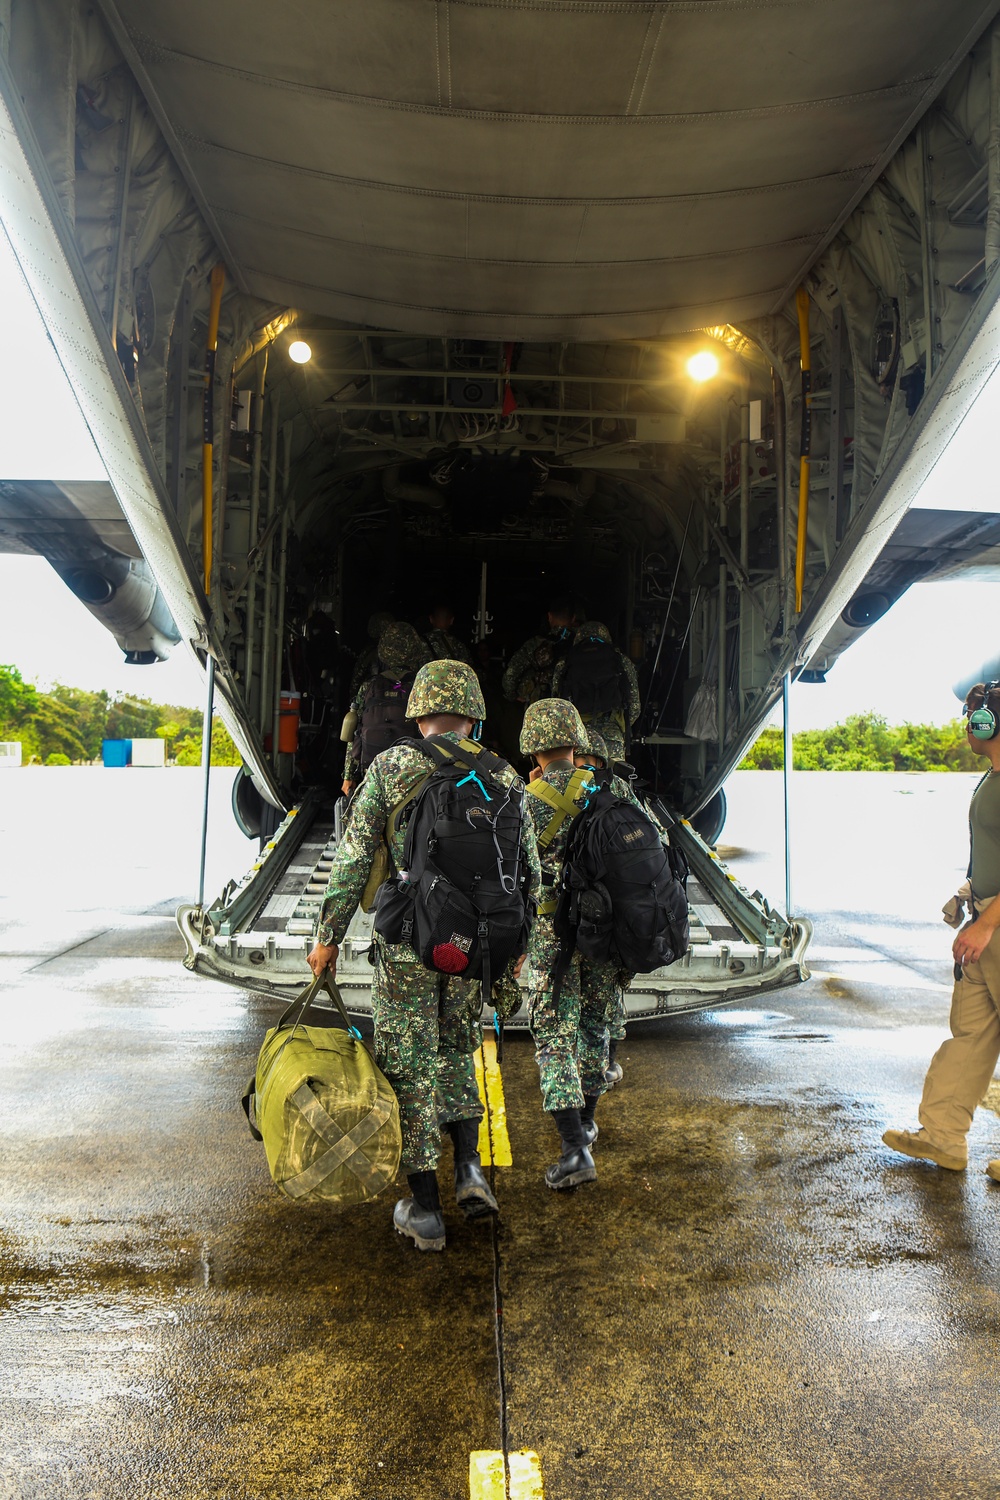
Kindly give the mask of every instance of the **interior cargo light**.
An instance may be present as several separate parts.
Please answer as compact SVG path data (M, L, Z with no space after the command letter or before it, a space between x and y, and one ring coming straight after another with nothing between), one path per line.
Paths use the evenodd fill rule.
M312 358L312 351L310 345L304 341L300 340L296 340L289 345L288 352L290 358L295 362L299 364L305 364Z
M687 373L691 379L698 383L703 383L715 377L719 373L720 365L718 357L712 352L705 350L695 354L688 359L686 366Z

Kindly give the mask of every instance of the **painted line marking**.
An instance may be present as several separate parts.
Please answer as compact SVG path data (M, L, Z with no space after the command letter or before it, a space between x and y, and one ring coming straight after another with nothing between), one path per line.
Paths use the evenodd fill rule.
M505 1500L503 1455L501 1451L480 1450L470 1453L470 1500ZM509 1500L544 1500L541 1468L538 1454L532 1451L521 1451L508 1454L509 1484Z
M501 1072L496 1060L496 1042L486 1037L474 1058L479 1095L492 1121L492 1147L491 1151L490 1125L486 1114L481 1118L478 1147L483 1165L512 1166L512 1157L507 1125L506 1109Z

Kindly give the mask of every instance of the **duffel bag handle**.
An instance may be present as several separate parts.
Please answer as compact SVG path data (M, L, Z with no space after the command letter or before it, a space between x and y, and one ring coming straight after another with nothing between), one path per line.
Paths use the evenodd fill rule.
M320 989L325 988L330 996L344 1023L345 1027L351 1035L360 1041L360 1034L350 1021L338 986L330 974L329 969L324 969L288 1006L276 1023L275 1029L280 1030L287 1024L294 1011L298 1011L290 1025L293 1031L302 1024L310 1008L315 1001Z
M288 1005L273 1029L277 1031L285 1027L293 1013L297 1011L279 1051L290 1041L295 1031L303 1022L320 989L325 988L334 1002L348 1032L353 1038L360 1042L361 1034L350 1022L339 988L326 968ZM257 1142L263 1139L256 1120L256 1073L250 1080L241 1102L252 1135Z

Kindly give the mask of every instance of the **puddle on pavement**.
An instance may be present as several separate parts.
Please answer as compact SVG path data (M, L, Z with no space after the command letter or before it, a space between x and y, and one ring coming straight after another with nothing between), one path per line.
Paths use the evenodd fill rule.
M721 1027L732 1026L748 1026L788 1021L792 1018L786 1013L767 1010L735 1009L725 1008L717 1010L703 1012L699 1019L710 1025Z
M833 1040L831 1035L823 1033L799 1032L775 1032L768 1035L769 1040L779 1041L812 1042L827 1043Z

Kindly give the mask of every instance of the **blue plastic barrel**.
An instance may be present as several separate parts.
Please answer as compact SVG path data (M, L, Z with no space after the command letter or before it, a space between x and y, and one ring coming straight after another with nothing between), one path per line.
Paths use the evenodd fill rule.
M130 764L132 743L130 739L103 739L102 744L102 758L104 767L125 767Z

